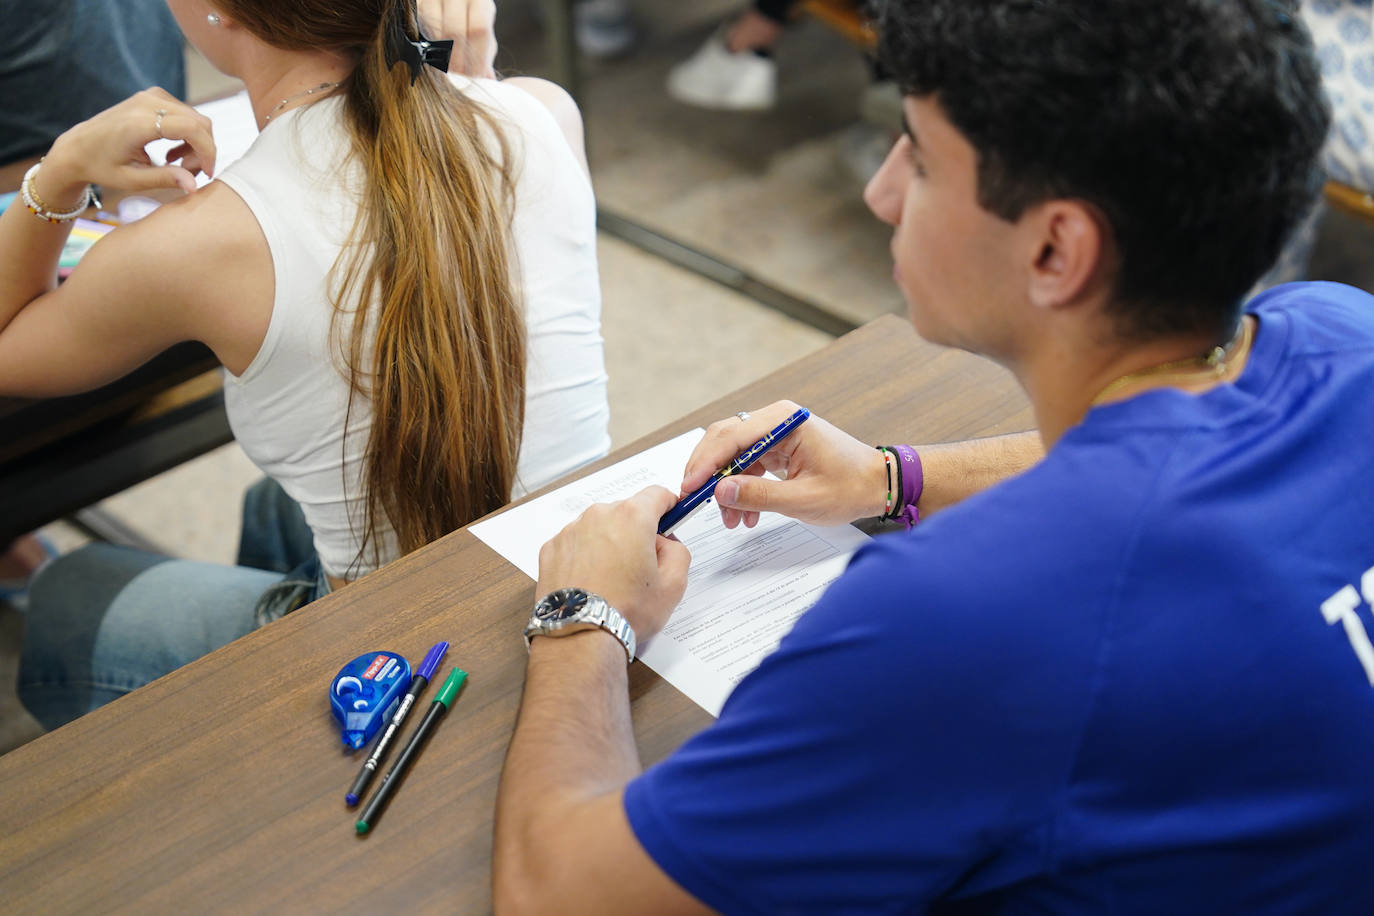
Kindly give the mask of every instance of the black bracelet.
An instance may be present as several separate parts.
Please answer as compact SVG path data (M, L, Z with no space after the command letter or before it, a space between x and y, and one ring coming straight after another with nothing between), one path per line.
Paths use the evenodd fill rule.
M893 508L889 520L897 518L905 507L903 499L903 473L900 459L895 449L887 447L894 457L894 463L896 471L896 490L894 491Z
M879 450L892 456L893 460L885 462L888 478L888 488L890 497L888 509L878 518L883 521L892 521L901 517L906 507L904 500L903 477L903 472L898 454L894 448L887 446L874 446ZM896 465L896 481L894 490L893 471L893 465Z
M897 491L893 489L892 470L893 460L891 460L887 451L882 446L877 446L876 449L883 453L887 483L887 490L886 507L884 513L880 515L880 519L884 519L888 518L888 513L895 510Z
M884 459L888 490L886 504L884 512L878 516L879 520L888 521L897 518L902 508L901 503L901 472L900 463L895 452L887 446L873 446L884 455ZM893 468L897 464L895 487L894 489Z

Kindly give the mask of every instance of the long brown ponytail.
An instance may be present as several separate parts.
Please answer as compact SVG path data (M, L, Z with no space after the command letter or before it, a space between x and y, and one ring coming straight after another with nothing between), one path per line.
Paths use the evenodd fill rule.
M365 185L358 218L332 274L336 334L340 339L353 392L349 423L361 397L371 410L371 428L363 472L366 500L362 547L376 560L388 527L402 552L408 552L508 502L514 478L524 416L525 330L514 281L514 255L510 242L513 184L510 150L499 124L433 68L425 67L412 87L406 67L387 68L385 46L390 17L401 16L409 34L414 35L414 0L226 0L228 10L267 43L289 49L331 47L358 53L359 63L342 88L353 153L364 167Z

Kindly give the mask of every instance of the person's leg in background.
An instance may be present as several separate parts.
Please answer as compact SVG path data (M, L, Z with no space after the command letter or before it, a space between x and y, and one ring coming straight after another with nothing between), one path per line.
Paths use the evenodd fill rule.
M579 51L587 56L599 59L610 59L626 54L632 49L639 36L631 13L629 0L577 0L573 9L574 36Z
M238 566L183 560L107 544L93 544L51 562L32 580L18 686L20 701L46 729L55 728L180 667L327 592L310 531L299 505L274 481L265 477L245 493Z
M281 573L171 558L107 544L92 544L52 561L35 578L30 588L30 604L18 683L19 699L46 729L58 727L251 631L256 625L254 609L262 593L281 579Z
M54 557L57 551L46 541L32 534L17 538L0 552L0 674L5 680L0 686L0 755L20 746L42 734L42 727L19 702L15 689L20 653L23 643L29 584L34 574Z
M256 626L265 625L329 592L330 588L314 545L313 535L298 504L271 478L263 478L245 493L242 529L237 565L281 573L281 577L260 595L255 611Z
M298 504L271 478L264 477L246 491L243 504L242 527L236 565L283 573L288 573L316 556L312 533Z
M668 94L679 101L700 107L725 110L760 110L771 108L776 102L777 67L771 55L798 0L756 0L751 6L730 23L717 30L696 53L670 71L667 83Z
M47 540L34 533L21 536L0 549L0 602L7 602L22 610L27 602L27 589L29 580L45 564L55 556L56 551Z
M751 7L743 12L730 26L725 35L726 49L733 53L748 51L771 51L781 35L799 0L755 0Z

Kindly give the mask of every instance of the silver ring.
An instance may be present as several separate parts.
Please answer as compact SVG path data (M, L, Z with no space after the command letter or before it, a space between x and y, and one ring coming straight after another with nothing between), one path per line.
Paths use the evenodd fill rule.
M739 420L744 421L748 421L752 416L746 411L738 411L735 415Z
M155 129L159 137L165 139L162 128L163 119L167 112L166 108L158 108L156 114Z

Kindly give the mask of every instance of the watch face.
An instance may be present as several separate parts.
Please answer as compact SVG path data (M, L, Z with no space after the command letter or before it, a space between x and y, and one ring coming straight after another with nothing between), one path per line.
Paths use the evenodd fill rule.
M540 620L551 621L564 620L575 616L584 609L588 597L586 592L580 589L563 589L553 593L540 602L536 610L536 615Z

